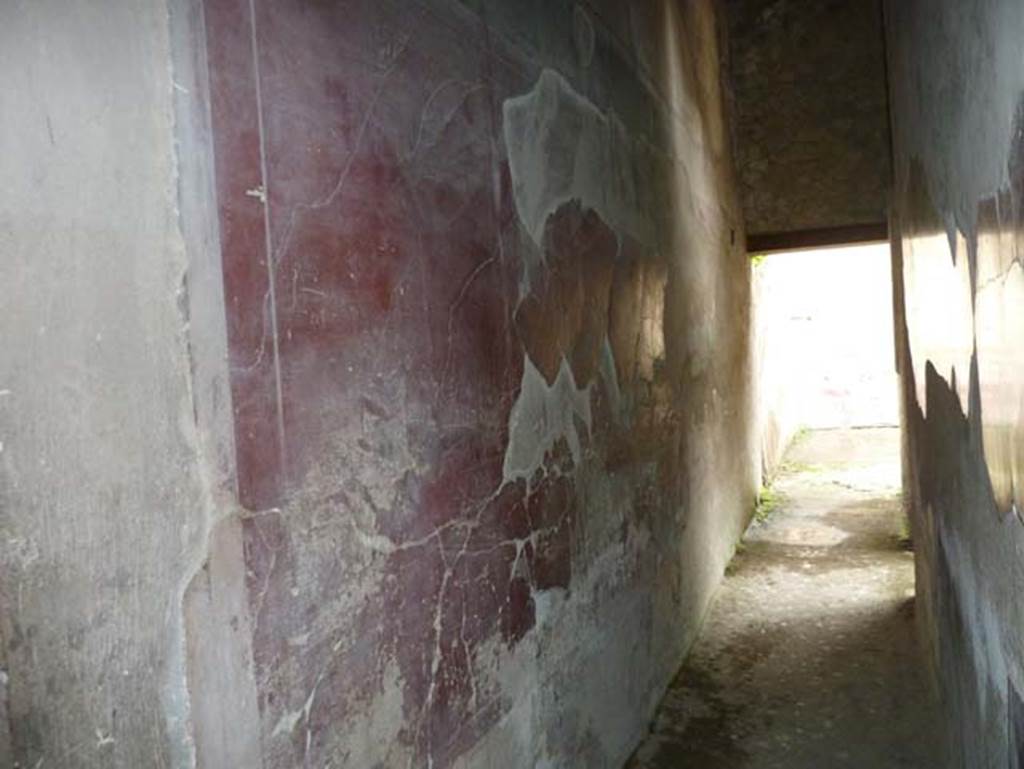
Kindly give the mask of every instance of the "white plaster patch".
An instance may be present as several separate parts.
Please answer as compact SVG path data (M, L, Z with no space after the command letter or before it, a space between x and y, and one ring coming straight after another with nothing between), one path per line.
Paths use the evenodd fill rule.
M978 289L975 299L975 334L978 350L978 378L981 406L984 453L996 505L1000 511L1024 510L1024 469L1021 462L1024 443L1024 383L1020 376L1020 341L1024 332L1024 270L1018 261L1007 262L1017 250L1004 240L1014 238L1012 233L981 232L978 238Z
M955 263L948 238L940 232L904 240L904 272L907 327L914 369L917 400L923 412L927 415L925 368L930 361L937 372L952 387L955 372L956 390L963 411L967 414L969 399L970 362L974 346L974 318L966 241L961 233L956 232L952 248L956 250Z
M541 246L547 220L559 207L570 201L578 201L583 207L594 210L618 235L629 234L641 242L652 242L654 228L645 211L634 170L638 165L638 153L625 128L613 113L605 114L573 89L563 76L545 68L532 91L505 101L503 109L503 124L517 214L536 245Z
M565 439L575 464L579 465L582 453L581 439L576 419L580 420L589 432L591 427L590 386L578 389L567 361L563 358L557 377L550 386L528 356L524 356L524 370L518 398L511 410L509 421L509 438L503 465L503 480L506 485L523 479L529 482L533 475L543 467L545 458L559 440Z

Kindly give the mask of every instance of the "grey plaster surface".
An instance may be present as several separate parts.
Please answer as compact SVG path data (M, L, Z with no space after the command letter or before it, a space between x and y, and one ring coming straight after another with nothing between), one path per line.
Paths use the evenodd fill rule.
M0 129L0 306L4 335L0 364L0 660L1 731L10 732L9 748L0 743L0 767L191 767L181 599L212 509L211 489L201 471L201 446L189 360L187 256L179 225L175 186L173 104L167 5L160 2L97 2L4 4L0 29L0 62L8 76L0 97L0 112L9 117Z

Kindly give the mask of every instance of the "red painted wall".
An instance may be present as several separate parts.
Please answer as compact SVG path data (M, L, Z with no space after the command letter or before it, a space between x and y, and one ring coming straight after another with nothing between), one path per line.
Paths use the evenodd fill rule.
M238 484L253 673L265 766L444 766L498 759L501 765L615 765L624 760L686 645L747 512L756 472L749 431L748 271L733 191L718 75L716 18L710 3L642 9L535 2L513 11L503 3L206 0L204 16Z

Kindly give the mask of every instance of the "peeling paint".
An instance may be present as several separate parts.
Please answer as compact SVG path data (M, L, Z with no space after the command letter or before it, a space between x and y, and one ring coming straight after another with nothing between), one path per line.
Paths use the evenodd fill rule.
M1023 178L1021 172L1024 78L1019 66L1024 9L1015 2L960 3L887 2L896 178L894 263L904 279L896 292L899 361L907 426L907 489L917 554L920 615L949 721L950 753L966 766L1013 766L1010 691L1024 681L1024 660L1017 642L1024 615L1018 587L1024 576L1024 531L1017 513L1022 497L1021 418L1019 240Z
M504 135L508 151L513 193L519 218L537 246L542 247L544 231L549 217L566 202L577 201L584 207L596 211L615 232L629 235L644 243L652 242L654 229L647 213L652 202L645 197L646 190L636 173L639 163L634 141L614 114L606 114L574 90L564 76L545 68L532 91L506 100L503 107Z
M509 484L521 479L527 481L528 492L536 473L543 472L546 459L559 441L565 441L575 465L581 463L583 446L578 420L589 434L592 424L590 401L590 385L578 390L568 363L563 359L556 381L550 387L527 356L523 366L523 377L517 401L512 407L509 419L509 439L503 465L503 484Z

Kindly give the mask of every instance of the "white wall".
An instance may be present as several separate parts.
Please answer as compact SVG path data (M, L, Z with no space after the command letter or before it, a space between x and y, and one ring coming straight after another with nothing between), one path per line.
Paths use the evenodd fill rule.
M774 254L753 261L755 337L758 381L758 409L764 466L769 473L776 467L789 440L801 428L817 429L898 424L897 379L894 368L890 254L888 243Z

